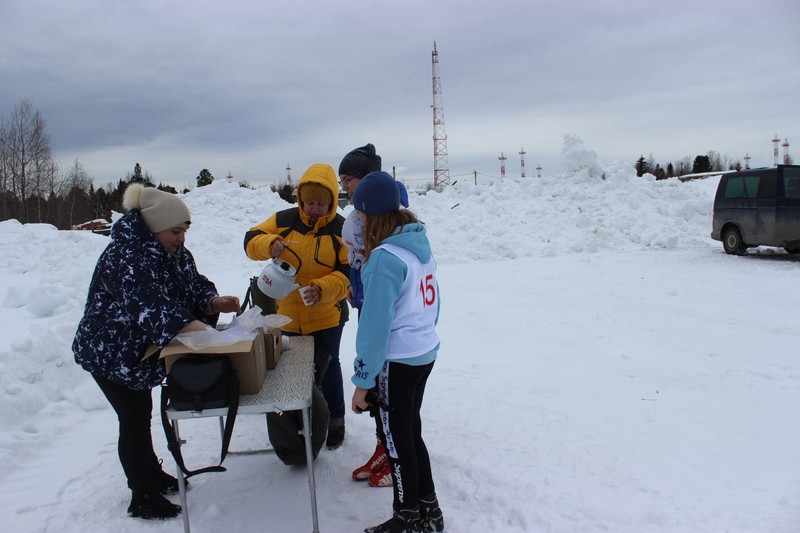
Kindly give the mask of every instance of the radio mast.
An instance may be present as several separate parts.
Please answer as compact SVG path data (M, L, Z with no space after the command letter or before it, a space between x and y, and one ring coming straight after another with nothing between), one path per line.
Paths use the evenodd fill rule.
M790 164L789 149L790 144L789 143L788 138L785 138L783 143L782 146L784 148L783 159L783 164L786 165Z
M443 109L441 83L438 70L438 54L435 40L432 56L433 116L434 169L434 187L438 188L439 186L450 184L447 149L444 114Z
M779 147L780 139L777 134L776 134L772 140L774 147L773 151L774 159L774 166L777 166L779 163Z

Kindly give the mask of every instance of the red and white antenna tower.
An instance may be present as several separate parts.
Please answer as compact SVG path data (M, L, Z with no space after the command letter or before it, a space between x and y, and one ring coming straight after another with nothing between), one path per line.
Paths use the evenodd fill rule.
M788 138L784 138L784 142L782 145L784 149L783 160L783 164L786 165L790 164L789 153L788 148L789 150L789 145Z
M780 140L778 136L777 137L777 133L772 140L774 147L773 153L774 157L774 165L777 166L779 161L779 146Z
M432 57L433 119L434 166L434 186L436 187L450 183L447 150L444 114L443 110L441 82L438 69L438 54L435 40L432 53Z
M507 158L502 151L501 154L498 158L499 159L501 164L500 169L500 174L501 178L505 178L505 162Z
M541 172L542 168L541 165L537 165L536 169L537 171L537 178L541 178Z
M744 158L745 162L745 170L746 170L750 169L749 160L750 162L751 156L749 156L749 152L748 154L747 152Z
M525 162L524 157L526 153L522 147L519 153L520 157L521 171L521 178L525 178Z
M286 165L288 166L284 169L287 171L287 182L290 186L292 184L291 173L291 168L289 164Z

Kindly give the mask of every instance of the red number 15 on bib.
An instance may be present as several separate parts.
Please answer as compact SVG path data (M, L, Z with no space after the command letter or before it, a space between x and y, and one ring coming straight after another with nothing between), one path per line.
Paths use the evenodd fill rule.
M425 278L420 280L419 288L423 301L423 305L427 307L433 305L436 301L436 286L433 274L428 274Z

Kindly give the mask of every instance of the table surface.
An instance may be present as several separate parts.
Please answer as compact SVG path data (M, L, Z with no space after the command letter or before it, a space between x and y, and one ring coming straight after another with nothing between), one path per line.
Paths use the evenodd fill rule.
M269 412L299 410L311 405L314 360L313 353L313 336L294 336L283 338L284 348L280 360L275 369L267 370L264 383L259 393L250 395L240 395L238 414L259 414ZM168 420L226 416L227 407L200 411L176 411L170 407L167 410Z

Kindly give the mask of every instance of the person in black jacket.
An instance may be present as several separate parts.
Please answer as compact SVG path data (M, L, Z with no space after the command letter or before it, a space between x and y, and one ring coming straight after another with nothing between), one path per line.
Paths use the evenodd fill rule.
M239 299L235 296L219 296L214 284L198 272L193 256L183 245L191 220L188 208L176 195L133 183L126 189L123 204L129 212L113 225L110 243L98 259L90 285L84 313L73 342L75 361L91 374L117 414L119 422L118 453L132 495L128 515L148 519L173 518L182 511L162 495L177 493L179 481L163 471L153 448L150 423L152 414L152 388L160 384L165 376L164 364L156 355L143 359L147 347L152 344L162 348L178 333L202 330L215 325L221 312L239 311Z

